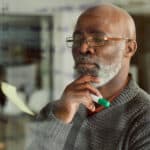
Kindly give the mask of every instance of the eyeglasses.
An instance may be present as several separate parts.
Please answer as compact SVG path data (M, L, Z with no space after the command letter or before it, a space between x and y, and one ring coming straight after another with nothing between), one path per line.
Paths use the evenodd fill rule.
M131 41L132 39L120 37L110 37L104 36L106 37L94 37L86 38L86 39L82 37L67 37L66 39L67 47L72 48L72 47L77 48L81 47L82 43L85 42L87 43L89 47L100 47L105 45L107 43L105 42L112 41L118 41L122 40Z

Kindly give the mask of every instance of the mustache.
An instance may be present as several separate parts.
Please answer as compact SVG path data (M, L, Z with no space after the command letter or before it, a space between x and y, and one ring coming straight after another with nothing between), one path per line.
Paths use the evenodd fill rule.
M84 54L85 55L81 54L79 56L75 58L75 68L79 65L77 64L85 63L89 64L93 64L99 69L100 69L99 60L97 57L92 58L91 55L87 54L86 55Z

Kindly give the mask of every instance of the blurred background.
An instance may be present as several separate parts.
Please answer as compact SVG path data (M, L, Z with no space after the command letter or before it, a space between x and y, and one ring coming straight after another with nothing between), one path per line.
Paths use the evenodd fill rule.
M82 11L91 6L104 1L100 0L41 0L0 0L0 81L5 81L17 87L17 92L21 99L27 104L30 109L36 113L38 113L40 109L50 101L58 99L66 85L73 80L73 60L71 54L71 50L67 48L65 43L66 37L71 36L77 18ZM135 21L137 29L137 34L138 50L132 61L131 71L135 79L143 89L150 93L150 70L149 68L150 62L150 0L105 0L105 2L109 2L117 5L127 10L133 17ZM24 150L25 144L26 143L25 138L26 132L25 127L26 123L34 120L34 118L22 113L9 99L5 97L0 89L0 150Z

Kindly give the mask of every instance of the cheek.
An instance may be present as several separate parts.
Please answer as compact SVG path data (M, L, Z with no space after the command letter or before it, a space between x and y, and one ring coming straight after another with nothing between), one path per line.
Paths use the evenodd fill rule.
M75 48L73 49L72 47L72 55L74 60L76 60L76 58L78 58L81 54L81 50L79 48Z
M73 57L77 55L78 55L78 49L72 48L72 53Z
M124 51L124 47L120 45L120 46L118 45L116 46L108 46L104 48L103 48L97 52L97 56L103 61L103 63L107 64L111 64L115 62L121 61L123 58Z
M79 54L78 50L72 50L72 54L74 61L79 55Z

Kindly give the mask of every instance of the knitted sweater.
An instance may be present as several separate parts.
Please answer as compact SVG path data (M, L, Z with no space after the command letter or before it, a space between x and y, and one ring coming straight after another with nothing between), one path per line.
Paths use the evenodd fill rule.
M138 86L133 80L130 80L127 86L115 100L111 103L111 107L105 109L91 116L87 116L87 112L85 106L81 105L73 120L70 124L66 124L61 121L54 116L53 111L53 103L49 103L40 113L37 118L39 118L37 122L30 123L27 127L28 130L27 147L28 150L150 150L150 96L141 89Z

